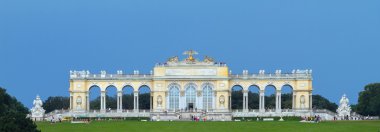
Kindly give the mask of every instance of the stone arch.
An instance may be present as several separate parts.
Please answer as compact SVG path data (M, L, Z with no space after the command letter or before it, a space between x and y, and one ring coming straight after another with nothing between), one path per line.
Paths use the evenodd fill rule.
M254 84L252 86L251 84L248 88L248 109L259 109L259 103L260 105L259 101L260 95L259 96L260 91L260 87L258 85Z
M132 88L134 92L134 86L130 84L126 84L122 86L121 89L122 90L124 90L126 88Z
M201 85L200 89L202 90L204 86L208 85L212 87L214 91L215 86L214 83L210 82L203 82Z
M293 91L294 91L293 87L289 84L285 84L281 86L281 109L291 109L293 108L293 104L295 104L293 98L294 98L293 95Z
M112 84L108 85L105 89L106 93L106 100L105 98L106 108L109 109L116 109L117 107L117 91L118 91L116 86Z
M233 87L238 86L242 87L244 91L245 85L241 82L234 81L231 85L230 83L230 87L231 89L229 90L232 90Z
M273 90L278 90L279 89L278 86L274 85L276 84L270 83L266 85L265 86L263 89L264 91L268 89L266 88L270 88L271 87L275 89Z
M181 90L181 84L176 82L171 82L173 83L170 83L167 85L167 89L170 90L170 87L173 86L178 86L179 90Z
M97 84L92 84L91 86L90 84L88 88L87 86L87 91L90 91L92 87L93 88L98 87L102 92L102 87Z
M101 103L100 105L101 101L100 102L101 98L101 88L97 85L94 84L89 87L87 93L88 91L88 96L87 105L88 103L87 109L90 110L100 110L101 108Z
M266 109L275 109L276 107L276 92L278 88L273 84L267 84L264 89L265 100L264 107Z
M188 84L187 82L185 86L184 84L184 90L186 90L187 89L189 85L194 85L196 91L198 89L198 85L197 84L193 82L189 82Z
M139 107L137 108L141 109L148 110L152 108L151 105L152 100L151 93L151 88L147 85L141 85L138 89L138 103Z
M231 89L231 109L242 109L243 107L243 93L244 87L241 85L233 85L233 87Z
M133 101L134 95L134 87L132 85L128 84L124 85L121 89L122 93L122 108L126 110L130 110L134 108L133 105L134 107L134 99Z
M149 87L150 90L152 87L150 83L151 82L141 82L141 84L137 87L139 88L143 87L146 86L144 87ZM136 89L138 90L140 89Z

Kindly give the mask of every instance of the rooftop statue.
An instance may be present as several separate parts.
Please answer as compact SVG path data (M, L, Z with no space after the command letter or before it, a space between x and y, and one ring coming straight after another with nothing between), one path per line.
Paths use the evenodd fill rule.
M189 65L193 66L200 65L213 65L214 63L214 59L208 56L205 56L203 61L200 61L193 56L198 54L198 52L193 50L189 50L182 53L185 55L187 55L187 58L180 60L178 56L175 56L168 58L167 63L169 65L176 66L181 65L185 65L189 66Z
M170 57L168 60L168 62L178 62L179 61L178 56L172 56L174 57Z
M205 62L207 63L214 62L214 59L208 56L205 56L204 61Z
M191 62L195 62L195 58L192 56L197 54L199 53L193 50L189 50L187 51L186 51L182 54L187 55L188 55L188 58L186 58L186 61Z

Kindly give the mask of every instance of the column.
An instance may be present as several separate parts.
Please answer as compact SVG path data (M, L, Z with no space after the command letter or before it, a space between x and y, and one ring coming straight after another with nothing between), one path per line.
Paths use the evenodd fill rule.
M265 98L264 94L264 90L260 90L259 93L259 112L265 112L265 107L264 109L265 104L265 100L264 96Z
M169 103L169 97L168 92L165 92L165 103L166 107L164 108L169 109L170 109L170 104L169 106L170 101Z
M149 103L150 101L150 108L149 106L150 110L149 108L150 112L153 108L153 96L150 96ZM152 93L151 92L151 94L152 94Z
M281 90L276 90L276 112L279 113L281 112Z
M312 110L312 93L310 91L309 96L309 109Z
M297 92L293 91L292 105L292 109L295 110L296 108L296 93Z
M117 112L122 112L122 91L117 91Z
M213 96L212 100L212 104L213 108L212 106L213 112L216 108L217 100L217 93L214 89L213 92L214 93Z
M232 105L231 101L232 102L231 98L231 94L230 92L229 101L229 108L232 112L232 106L231 103Z
M106 110L106 100L105 95L106 97L106 92L105 91L101 91L101 112L105 112Z
M70 99L70 110L73 110L73 96L71 94Z
M87 112L90 112L90 94L91 93L87 92L86 99L86 108Z
M243 90L243 111L248 112L248 90Z
M137 112L138 112L138 91L134 91L134 111Z

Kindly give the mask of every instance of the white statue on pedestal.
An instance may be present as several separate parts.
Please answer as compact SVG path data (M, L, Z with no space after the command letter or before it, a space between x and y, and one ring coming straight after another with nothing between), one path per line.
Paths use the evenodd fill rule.
M340 119L348 119L349 116L350 118L351 108L349 104L349 101L345 94L344 94L341 99L340 102L340 104L337 110L338 116L342 118Z
M43 120L44 114L45 114L45 110L43 109L42 104L43 104L42 101L38 95L37 95L36 99L33 101L33 105L34 105L32 109L30 110L31 112L31 119L35 121L39 121Z

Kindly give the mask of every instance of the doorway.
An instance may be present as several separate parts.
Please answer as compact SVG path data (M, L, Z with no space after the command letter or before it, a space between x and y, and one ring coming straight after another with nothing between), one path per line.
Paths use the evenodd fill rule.
M188 106L189 110L193 110L194 106L194 104L192 103L188 103Z

